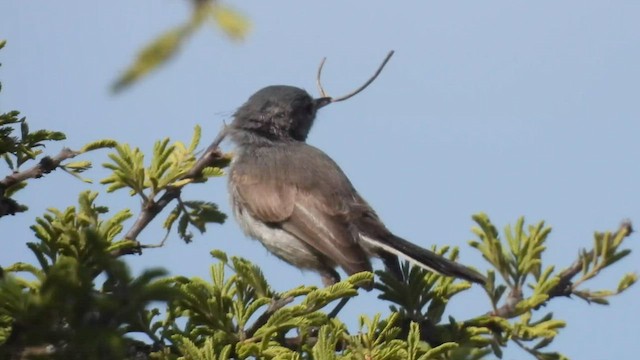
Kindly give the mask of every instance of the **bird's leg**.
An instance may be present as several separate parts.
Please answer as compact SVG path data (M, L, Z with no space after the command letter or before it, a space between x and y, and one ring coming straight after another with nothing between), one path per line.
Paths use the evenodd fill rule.
M328 315L329 319L335 318L345 305L346 305L350 298L342 298L338 304Z
M334 269L330 268L325 270L321 275L323 283L326 287L333 285L340 281L340 274ZM350 298L342 298L338 304L328 315L329 318L335 318L342 309L347 303Z

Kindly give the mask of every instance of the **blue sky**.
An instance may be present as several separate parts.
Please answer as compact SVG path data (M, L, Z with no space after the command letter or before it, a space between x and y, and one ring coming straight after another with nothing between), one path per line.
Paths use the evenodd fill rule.
M303 87L316 96L315 73L320 58L328 56L323 83L332 95L341 95L363 82L391 48L397 52L377 81L357 98L322 109L308 141L333 156L392 231L423 246L448 244L461 246L461 261L487 270L478 252L467 246L474 212L485 211L500 228L523 215L530 222L544 220L553 227L544 260L560 268L570 265L580 248L591 245L593 230L614 230L624 217L638 222L640 131L638 93L640 81L640 1L524 1L337 2L236 1L235 6L251 18L253 29L244 43L229 42L214 25L201 29L168 65L119 95L109 94L109 86L142 46L164 31L188 18L190 9L186 1L116 0L101 4L83 1L32 2L5 0L0 3L0 36L9 42L0 53L2 89L0 111L19 109L33 127L64 131L69 139L46 149L53 154L63 145L76 148L94 139L111 138L150 150L154 141L165 137L188 142L195 124L202 125L204 138L212 139L222 124L252 93L266 85L285 84ZM640 288L634 287L604 308L569 299L556 299L546 308L569 323L552 347L575 359L630 358L639 353L637 310ZM206 277L212 260L207 253L214 247L259 263L277 291L299 284L321 284L316 274L302 273L270 256L258 243L244 238L233 220L222 226L215 226L187 247L174 235L164 247L127 260L136 271L149 267L163 266L175 274ZM80 183L61 172L33 182L19 199L30 206L30 212L1 220L0 264L34 260L24 244L34 239L27 226L48 207L73 206L79 190L104 188ZM459 319L488 311L489 300L475 288L450 306ZM217 202L227 211L226 179L188 188L185 196ZM586 287L614 287L623 273L638 270L640 257L634 253ZM386 311L388 305L368 293L352 302L342 315L354 323L358 313ZM138 200L119 193L98 198L114 210L139 206ZM99 165L106 161L106 151L87 156L97 166L87 175L98 180L107 174ZM159 223L152 223L139 240L156 243L163 237ZM528 356L511 347L505 358L518 359ZM636 235L627 244L636 249Z

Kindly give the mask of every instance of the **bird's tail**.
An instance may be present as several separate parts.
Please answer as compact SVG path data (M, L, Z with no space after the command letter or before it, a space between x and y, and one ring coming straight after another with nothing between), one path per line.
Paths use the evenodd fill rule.
M429 250L425 249L410 242L394 235L390 234L384 241L377 240L366 236L361 237L376 248L380 248L389 253L405 258L411 262L421 267L439 274L463 279L472 282L484 285L487 279L482 275L474 270L448 259Z

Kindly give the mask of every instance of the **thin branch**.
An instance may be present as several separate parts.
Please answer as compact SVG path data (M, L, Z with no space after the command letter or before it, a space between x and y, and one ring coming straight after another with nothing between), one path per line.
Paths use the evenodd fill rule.
M516 305L523 299L523 295L522 290L518 287L511 289L503 305L488 314L494 316L505 318L512 318L516 316L515 311Z
M579 273L582 271L583 263L579 257L570 267L561 272L559 282L549 293L549 299L560 296L570 296L579 284L573 284L571 280ZM624 220L620 225L618 230L613 235L613 237L617 237L622 233L626 237L630 235L633 231L632 224L629 220ZM594 251L592 250L583 255L590 258L594 257Z
M560 281L548 292L549 297L545 302L537 306L536 309L546 305L553 297L569 297L573 294L580 282L573 284L572 279L582 271L583 263L581 259L583 257L593 258L595 252L592 250L581 256L568 267L559 274ZM505 318L512 318L518 315L514 313L515 307L519 301L523 299L523 295L521 289L512 289L503 305L488 314ZM630 221L626 220L621 223L619 229L612 235L616 237L623 232L625 237L630 235L633 231L632 225Z
M0 191L4 191L4 189L31 178L39 178L46 174L50 173L58 167L62 161L72 158L78 155L80 153L65 147L56 156L52 157L46 156L40 160L38 164L29 169L11 174L0 181Z
M163 247L169 237L170 233L170 231L168 230L163 238L159 243L155 244L148 244L140 245L140 248L159 248Z
M4 179L0 180L0 217L7 215L14 215L15 213L20 211L20 206L11 199L5 198L4 194L6 189L21 182L31 179L37 179L53 171L59 167L63 161L73 158L80 153L65 147L58 154L53 157L46 156L41 159L38 164L24 171L19 171L5 177Z
M373 75L361 86L355 90L345 95L338 97L332 98L331 101L332 103L346 100L354 96L362 91L366 88L376 79L383 69L394 53L393 49L387 55L381 64ZM321 78L323 68L327 58L323 58L319 66L317 73L317 79L316 79L319 91L322 97L329 97L322 85Z

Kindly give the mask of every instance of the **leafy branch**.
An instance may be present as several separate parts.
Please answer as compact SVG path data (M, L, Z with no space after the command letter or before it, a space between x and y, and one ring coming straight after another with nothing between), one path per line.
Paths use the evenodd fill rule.
M61 210L51 209L31 227L38 241L27 244L38 260L37 265L18 263L0 269L0 356L83 356L88 359L98 353L120 358L282 359L302 357L342 359L364 358L405 359L479 359L489 354L501 357L503 348L513 342L537 359L565 359L560 353L544 351L566 324L549 313L534 320L534 312L550 299L550 294L569 269L576 276L574 265L555 275L551 267L542 267L541 251L534 257L520 256L522 249L543 246L549 231L541 222L525 229L523 219L505 230L505 244L485 214L476 215L478 241L471 242L490 262L500 260L510 269L498 268L490 272L486 290L490 302L499 310L504 304L508 285L499 285L495 274L507 274L511 286L521 285L521 297L505 317L492 313L462 321L444 316L448 304L471 287L468 283L432 273L405 263L401 266L406 283L380 271L380 298L392 303L389 317L361 315L356 333L351 334L339 319L329 317L322 311L334 302L357 295L358 287L372 280L372 273L358 273L328 288L301 286L282 292L274 292L258 266L238 257L229 257L219 250L211 253L217 261L211 267L209 279L164 276L160 270L150 270L136 277L131 276L123 263L111 255L123 246L119 239L125 223L133 214L128 210L119 211L104 219L110 209L96 203L97 193L82 192L77 206ZM631 230L626 224L616 233L596 233L593 251L581 252L581 276L573 285L575 290L584 292L581 286L628 253L621 245ZM143 184L142 192L148 195L155 189L161 192L163 187L147 180L130 184ZM433 250L454 260L457 256L457 249L442 248ZM619 293L633 284L629 279L613 293ZM145 335L149 342L131 339L132 334ZM160 155L170 145L162 141L157 148ZM158 178L155 183L169 186L176 183ZM142 173L148 173L149 168L165 168L150 164ZM159 173L172 174L170 166ZM149 307L166 305L166 311ZM30 278L18 277L23 272L30 273ZM501 248L502 254L488 253Z
M118 256L140 252L144 248L158 247L164 245L164 240L157 244L140 244L137 239L142 230L165 208L174 200L178 202L164 221L163 226L167 232L166 238L176 223L179 236L186 242L190 242L193 236L189 231L190 225L202 233L206 230L206 223L223 223L227 216L220 212L214 203L202 201L184 201L181 196L181 189L189 183L205 181L209 178L222 176L222 169L228 165L231 158L219 150L217 139L196 161L196 150L200 141L201 130L197 125L189 147L179 141L172 144L168 138L155 143L150 165L145 165L144 156L138 148L132 148L126 144L121 144L116 147L116 152L109 155L111 162L104 164L104 167L111 170L112 174L100 182L108 186L107 193L127 188L132 196L138 196L142 202L140 214L125 235L121 245L112 255Z
M38 265L19 263L0 269L0 358L28 358L45 355L58 358L94 358L98 357L115 358L125 358L127 349L136 342L124 336L128 333L138 331L140 320L148 314L146 308L153 302L168 300L176 296L173 288L158 280L165 272L158 270L148 270L136 277L131 276L125 264L110 255L116 237L122 229L122 223L132 215L128 210L118 212L106 220L100 219L109 209L95 203L97 193L83 192L79 198L79 205L62 210L51 209L31 227L38 241L26 244L36 257ZM19 277L18 273L29 273L31 279Z
M498 232L485 214L477 214L473 218L479 226L473 229L478 239L470 242L496 270L489 272L489 280L485 288L494 309L487 315L504 319L518 319L512 323L502 322L501 332L508 334L515 343L539 359L562 359L562 355L554 352L546 353L540 350L550 344L560 328L565 326L564 321L553 319L553 315L549 313L536 321L532 321L533 311L538 310L554 297L574 295L591 303L608 304L607 298L622 293L637 281L637 274L629 273L624 275L615 290L604 290L592 291L582 288L583 283L597 276L602 271L628 255L631 250L622 248L623 241L633 232L630 222L624 221L616 232L594 233L594 248L588 251L584 250L579 253L578 258L571 266L556 274L553 266L543 267L542 255L546 249L545 242L552 229L540 222L525 229L524 218L519 218L514 227L507 226L504 231L506 242L500 240ZM495 274L500 274L505 284L498 284ZM536 341L534 346L529 347L524 343ZM578 279L572 282L578 274L582 274ZM529 279L534 281L527 283Z

